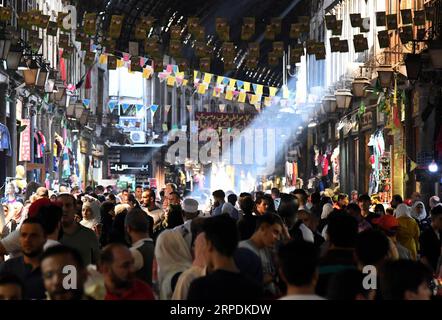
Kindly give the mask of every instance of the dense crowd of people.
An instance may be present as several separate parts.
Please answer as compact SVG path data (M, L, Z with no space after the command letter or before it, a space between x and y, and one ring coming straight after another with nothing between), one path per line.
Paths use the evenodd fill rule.
M352 192L351 197L341 193L313 192L297 189L290 193L281 193L276 187L269 193L260 192L236 194L219 190L213 192L213 203L208 210L201 211L199 202L191 197L182 197L174 184L167 184L162 191L137 186L134 190L115 191L112 187L86 188L83 193L77 188L61 187L57 194L38 186L22 197L5 197L1 216L0 265L0 299L107 300L274 300L428 300L440 296L441 258L442 203L438 197L433 196L427 206L416 193L410 201L404 201L400 195L395 195L388 206L373 202L369 195Z

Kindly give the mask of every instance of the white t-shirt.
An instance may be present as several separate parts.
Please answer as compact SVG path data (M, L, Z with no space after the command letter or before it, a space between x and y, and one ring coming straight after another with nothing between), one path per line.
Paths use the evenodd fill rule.
M304 241L314 243L314 235L312 231L303 223L299 226L299 228L302 233Z

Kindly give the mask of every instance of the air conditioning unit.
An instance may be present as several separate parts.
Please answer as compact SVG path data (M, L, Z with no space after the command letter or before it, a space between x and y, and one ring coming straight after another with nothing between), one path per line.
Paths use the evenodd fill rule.
M146 136L144 131L134 131L130 132L130 139L134 142L132 143L139 144L145 144L146 142Z

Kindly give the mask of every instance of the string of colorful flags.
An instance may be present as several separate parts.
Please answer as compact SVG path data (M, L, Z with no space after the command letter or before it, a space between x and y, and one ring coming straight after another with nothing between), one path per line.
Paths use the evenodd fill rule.
M230 101L236 101L240 103L248 103L255 106L259 112L262 105L267 106L274 104L279 104L283 107L289 104L290 95L287 88L283 88L281 96L277 96L279 88L275 87L270 87L210 73L194 70L192 87L194 88L197 94L204 95L208 94L209 88L212 89L212 96ZM116 59L114 55L104 54L99 55L98 64L109 64L110 59L115 60L111 63L115 64L115 69L125 67L128 69L129 73L141 72L144 79L149 79L157 73L160 83L166 82L167 85L173 87L190 86L189 79L185 79L185 72L179 69L178 65L169 64L160 72L155 72L154 66L147 64L149 59L142 57L137 57L136 62L129 54L124 53L122 58ZM118 103L113 101L109 101L109 108L111 112L115 109ZM122 105L123 111L127 110L128 106ZM114 69L112 65L110 69Z

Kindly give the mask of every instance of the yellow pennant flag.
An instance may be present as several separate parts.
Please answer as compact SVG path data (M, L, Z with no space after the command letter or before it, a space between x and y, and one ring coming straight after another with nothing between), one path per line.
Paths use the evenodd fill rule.
M252 85L248 82L244 82L244 89L247 93L248 92L250 91L250 87Z
M170 86L174 86L175 82L175 77L171 76L170 75L167 79L167 85Z
M201 84L198 86L198 90L197 93L200 94L205 94L206 92L206 88L205 84Z
M224 78L224 77L221 76L217 76L217 78L216 82L218 85L221 84Z
M209 73L205 73L203 82L209 84L211 83L212 78L212 74Z
M263 93L263 85L257 85L257 88L255 94L258 95L262 95Z
M264 100L264 106L269 107L267 106L271 106L272 100L272 98L270 97L265 97Z
M275 96L277 92L277 89L279 88L275 87L269 87L269 92L271 97Z
M178 72L176 75L177 79L179 77L180 78L184 78L185 73L183 72Z
M103 54L101 54L99 58L99 64L106 64L107 62L107 55Z
M194 78L193 76L194 80L197 79L198 73L198 71L194 71Z
M220 92L221 91L213 90L213 97L220 97Z
M124 62L123 60L119 59L117 61L117 68L119 68L123 67L125 63Z
M416 162L412 161L410 163L410 171L414 171L417 167L418 166Z
M229 90L226 91L225 99L230 100L234 99L233 98L233 91Z
M230 79L229 86L231 87L235 87L236 83L236 79Z
M152 73L152 69L150 68L144 68L143 71L142 77L146 79L150 78L150 77Z
M183 82L183 84L181 85L186 86L188 83L188 79L184 79Z
M246 93L244 92L240 92L238 98L238 102L243 103L245 102L246 98Z
M250 104L254 105L255 104L257 103L258 97L257 95L252 94L250 98Z

